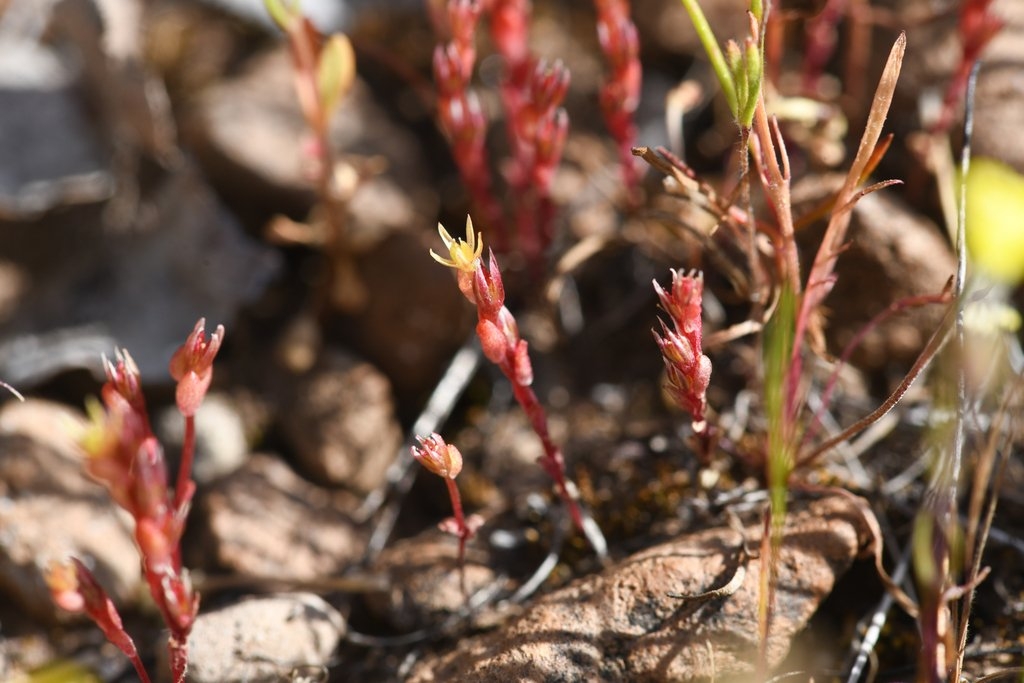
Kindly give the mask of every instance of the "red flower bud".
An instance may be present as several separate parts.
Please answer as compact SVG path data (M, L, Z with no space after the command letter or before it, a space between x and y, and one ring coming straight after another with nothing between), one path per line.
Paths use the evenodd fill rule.
M180 412L187 417L193 416L204 398L212 380L212 364L222 343L225 332L223 325L219 325L208 339L205 333L205 318L201 318L196 324L192 332L181 347L172 356L169 368L171 376L178 382L176 393L176 401Z
M532 365L528 353L528 343L524 340L520 339L515 347L513 362L513 370L516 383L521 386L531 386L533 379Z
M487 267L478 266L474 274L474 296L478 309L479 317L483 319L495 319L504 306L505 294L503 282L493 250L489 250L489 257Z
M701 302L703 286L702 276L697 272L684 275L674 270L671 291L665 291L655 280L654 285L661 307L669 316L672 322L672 330L661 321L661 333L653 332L663 357L666 369L666 387L675 402L692 415L695 423L702 423L706 409L706 391L710 382L711 360L702 353L702 335Z
M121 619L113 603L92 574L78 559L72 558L68 561L52 564L49 568L46 579L55 602L63 609L74 612L84 611L103 631L108 640L133 660L138 659L137 651L131 638L124 629Z
M461 471L463 463L461 454L455 446L447 444L439 434L434 433L428 437L417 437L421 447L411 447L412 456L423 466L431 472L439 476L454 480Z
M141 379L139 369L127 350L117 349L115 353L115 363L103 356L103 363L109 386L128 402L132 409L140 413L145 414L145 403L141 388Z

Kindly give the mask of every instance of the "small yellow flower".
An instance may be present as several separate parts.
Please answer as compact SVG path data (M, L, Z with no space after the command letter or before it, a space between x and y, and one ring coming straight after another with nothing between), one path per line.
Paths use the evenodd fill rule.
M453 238L439 222L438 229L442 240L449 251L450 258L446 259L436 253L431 249L430 254L434 259L443 265L469 273L475 272L483 249L482 235L479 239L474 231L471 218L467 215L466 230L467 237L465 241Z

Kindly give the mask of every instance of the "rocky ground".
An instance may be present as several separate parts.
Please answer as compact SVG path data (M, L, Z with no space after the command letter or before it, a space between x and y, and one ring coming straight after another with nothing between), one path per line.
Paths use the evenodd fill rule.
M531 45L540 56L563 59L573 75L566 105L573 127L553 187L556 234L547 271L538 276L513 255L501 257L513 311L530 346L537 391L583 502L609 543L603 560L574 529L537 460L541 447L504 379L472 346L474 311L427 249L441 250L436 223L460 231L470 204L434 117L430 57L436 41L423 8L412 2L307 3L325 30L345 29L355 46L358 78L332 121L330 136L346 186L347 252L332 255L292 233L316 222L317 194L303 155L305 130L286 47L254 3L171 0L0 0L0 377L27 397L0 405L0 679L133 681L134 671L91 623L58 611L42 578L48 562L72 554L88 563L121 610L151 672L166 671L160 626L142 580L129 520L83 472L74 430L103 379L102 355L126 347L139 364L155 428L174 466L183 431L166 363L200 316L228 328L210 393L198 416L197 492L182 551L203 601L191 641L192 681L669 681L750 679L762 647L773 674L795 680L847 680L869 618L888 617L868 660L875 681L915 678L919 635L914 619L888 600L872 559L877 517L890 571L907 552L914 516L925 499L937 375L920 378L893 413L801 475L785 523L772 628L765 644L758 632L765 437L757 337L710 341L749 313L729 268L745 267L741 254L706 255L680 225L703 219L646 165L641 198L631 207L596 103L603 72L591 4L536 1ZM886 129L896 137L876 176L905 181L859 201L828 306L827 336L809 372L820 385L836 355L889 302L940 291L957 268L930 171L921 153L922 108L941 94L959 56L952 2L845 2L839 43L816 102L797 98L807 18L825 3L786 3L778 105L793 164L795 215L834 193L857 141L886 52L900 29L908 33L906 60ZM633 0L645 68L638 143L673 146L714 187L728 186L736 133L686 13L676 0ZM1011 454L997 486L999 500L967 641L966 676L1019 675L1024 634L1024 475L1013 423L998 447ZM661 388L663 363L651 335L659 313L651 279L668 282L671 268L705 270L705 333L714 370L707 398L722 447L698 458L688 417L669 407ZM914 309L872 329L844 369L823 421L823 434L834 433L874 409L908 372L943 315L933 307ZM1024 172L1024 14L1014 0L994 1L1008 25L990 46L978 86L975 151ZM466 463L458 481L466 508L485 520L459 573L456 542L435 527L450 511L442 483L412 463L407 442L434 429L461 449ZM711 0L702 3L718 37L742 36L747 2ZM982 405L970 432L967 470L973 474L996 407ZM494 58L479 64L487 111L499 112ZM327 274L341 270L359 297L332 300ZM812 222L798 235L808 264L824 226ZM502 124L494 121L492 148L500 156Z

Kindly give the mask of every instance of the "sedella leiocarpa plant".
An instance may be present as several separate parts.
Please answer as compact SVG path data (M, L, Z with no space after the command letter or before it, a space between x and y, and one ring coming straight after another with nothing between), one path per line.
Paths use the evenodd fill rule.
M529 418L531 426L541 441L543 453L537 461L553 481L577 529L585 535L599 556L604 557L607 551L605 539L594 521L584 515L579 504L577 488L567 475L564 456L550 435L546 412L532 388L533 372L526 340L521 338L515 317L505 306L505 289L496 258L490 251L486 266L482 258L484 241L475 233L471 219L467 217L466 240L455 239L439 224L439 232L444 245L450 251L447 259L430 250L430 254L436 261L456 271L459 289L470 302L476 305L478 317L476 330L484 355L499 368L511 384L514 396Z
M199 595L194 590L187 570L182 565L180 544L195 487L190 474L195 445L195 415L212 381L213 363L225 335L223 325L207 336L204 319L200 319L187 339L171 358L170 373L177 382L176 404L186 423L179 475L173 491L168 485L168 472L162 448L151 430L139 370L127 351L118 351L113 362L105 360L106 381L101 391L102 405L94 400L87 406L91 423L78 441L84 454L86 472L105 487L116 504L129 513L135 524L134 537L140 556L143 575L167 629L172 681L184 682L188 659L187 640L198 611ZM46 578L56 605L71 612L85 612L101 629L108 639L130 659L141 681L150 682L134 644L110 598L83 562L75 558L52 564Z

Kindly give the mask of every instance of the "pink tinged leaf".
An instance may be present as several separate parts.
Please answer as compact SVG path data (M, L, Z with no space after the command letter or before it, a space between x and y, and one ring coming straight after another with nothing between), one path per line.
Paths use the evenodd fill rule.
M191 629L198 611L199 603L198 595L193 591L188 573L183 571L180 575L169 572L162 577L161 584L164 605L167 613L171 618L170 628L181 636L183 641Z
M150 517L158 517L167 514L168 491L166 467L161 446L153 436L149 436L140 444L132 467L133 475L133 485L137 516Z
M137 520L135 534L136 540L147 567L153 568L171 566L176 545L169 539L164 526L152 518L147 517Z
M492 321L485 319L479 321L476 327L476 332L480 340L482 349L484 354L492 363L499 364L505 361L508 345L505 335Z
M493 319L499 316L504 306L505 292L502 277L493 251L489 251L488 264L486 268L478 266L474 273L474 292L479 314L481 318Z
M137 658L137 651L131 638L125 631L120 617L113 603L92 574L78 559L72 557L68 564L62 565L67 568L59 570L63 591L77 593L77 600L64 595L61 599L69 604L78 606L81 611L85 611L103 632L107 639L131 659Z
M526 341L520 339L515 347L514 354L513 366L515 381L519 386L530 386L533 381L533 376L532 365L528 353L528 345Z

